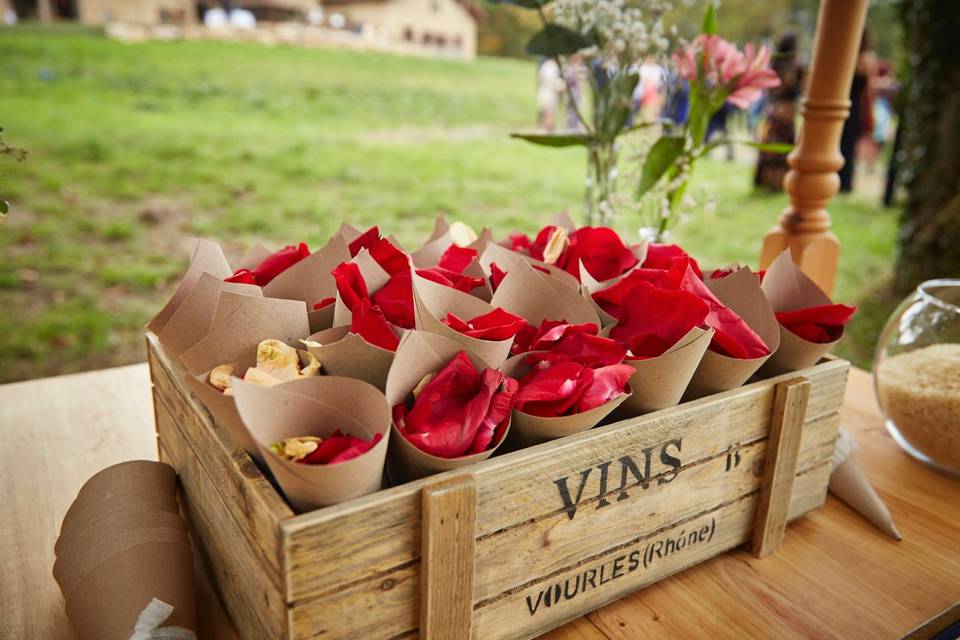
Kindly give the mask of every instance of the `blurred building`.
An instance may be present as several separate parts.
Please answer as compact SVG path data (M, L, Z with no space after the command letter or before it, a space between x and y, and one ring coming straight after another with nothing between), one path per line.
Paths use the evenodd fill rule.
M107 31L112 35L136 33L136 39L150 38L154 25L185 25L194 30L178 30L179 37L203 37L195 31L205 11L215 8L248 10L255 15L259 25L268 30L274 25L285 25L276 36L279 41L321 45L326 43L341 46L472 59L476 56L478 22L484 14L474 0L50 0L0 0L0 8L5 3L11 4L21 18L58 19L75 19L88 24L107 24L116 27ZM226 29L213 35L226 38L236 35ZM163 37L178 37L165 27ZM272 39L272 34L264 34L266 40ZM291 29L298 24L304 28Z

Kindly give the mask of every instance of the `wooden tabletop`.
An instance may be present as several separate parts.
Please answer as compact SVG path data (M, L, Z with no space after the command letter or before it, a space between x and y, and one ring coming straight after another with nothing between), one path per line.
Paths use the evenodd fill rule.
M743 549L723 554L572 622L544 636L547 640L671 638L898 638L960 601L960 481L932 471L903 453L885 431L877 410L868 373L852 371L843 412L843 424L853 433L860 447L856 456L891 511L905 540L899 543L889 539L831 496L824 507L788 527L784 548L774 555L759 561ZM7 516L0 530L0 638L49 639L72 638L60 594L52 576L53 546L62 516L84 481L101 468L122 460L157 457L147 365L132 366L0 386L0 468L4 480L0 493Z

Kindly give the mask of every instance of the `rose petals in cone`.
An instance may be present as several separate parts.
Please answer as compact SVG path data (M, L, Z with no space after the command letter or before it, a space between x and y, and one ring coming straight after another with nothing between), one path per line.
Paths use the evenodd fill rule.
M856 311L854 307L834 303L793 261L789 251L784 251L767 269L761 287L776 315L780 328L781 345L779 349L764 365L760 372L762 376L768 377L813 366L835 346L843 334L844 326Z
M381 486L390 428L390 412L383 394L373 386L359 380L330 376L322 376L294 380L269 388L236 380L234 390L238 413L259 447L263 457L294 509L300 512L349 500L378 490ZM380 433L381 438L369 450L354 458L333 464L314 465L302 464L277 456L270 448L272 444L291 437L310 436L328 437L338 429L369 443Z
M477 355L464 350L460 343L447 337L422 331L411 331L402 338L387 381L386 396L394 411L394 435L390 455L389 475L394 482L401 482L456 468L486 459L500 446L509 427L510 410L505 413L505 419L496 421L512 397L515 384ZM425 397L418 388L419 398L425 398L421 407L416 406L411 392L419 386L431 393ZM449 371L434 385L435 378L424 386L423 379L430 374L437 375L448 366Z
M494 310L467 320L461 318L455 314L449 312L443 322L463 335L483 340L497 341L513 339L519 331L527 325L525 319L495 307Z
M462 350L449 361L421 390L412 403L401 403L393 407L394 421L403 437L425 453L444 458L453 458L485 451L495 439L497 431L500 436L508 421L513 398L516 391L516 381L493 369L478 370Z
M302 242L297 245L289 245L269 255L256 266L251 269L242 268L226 279L227 282L257 285L263 287L286 270L309 256L310 251L306 244Z

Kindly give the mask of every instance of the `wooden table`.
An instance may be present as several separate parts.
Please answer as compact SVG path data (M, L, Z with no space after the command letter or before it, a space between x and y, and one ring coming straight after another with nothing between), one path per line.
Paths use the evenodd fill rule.
M625 598L547 634L547 640L670 638L897 638L960 601L960 481L936 473L903 454L882 427L867 372L852 371L842 418L860 445L857 457L890 509L905 540L897 544L830 496L825 507L790 526L783 549L760 561L746 551L729 552ZM0 386L0 467L5 481L0 491L7 517L0 529L0 639L54 639L71 637L61 597L51 574L54 542L62 517L82 483L97 470L121 460L157 457L147 365L132 366ZM957 610L937 621L942 625L958 619Z

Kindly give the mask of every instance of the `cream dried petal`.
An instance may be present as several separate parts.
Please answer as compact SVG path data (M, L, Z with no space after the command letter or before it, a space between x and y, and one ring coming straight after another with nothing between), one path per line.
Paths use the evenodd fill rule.
M435 378L436 374L434 373L429 373L423 377L414 388L411 393L416 400L420 395L425 387Z
M303 437L294 437L285 439L284 444L284 454L290 459L294 461L300 460L316 450L323 439L311 436L305 436Z
M543 261L549 264L555 264L566 248L568 241L568 235L566 230L558 226L551 234L544 249L543 256Z
M227 391L231 386L231 377L234 371L233 366L226 364L215 367L215 368L210 371L209 378L210 385L221 391Z
M258 346L257 353L257 368L282 381L292 380L299 377L299 356L296 349L278 340L270 339L262 341Z
M261 369L254 367L248 368L244 376L244 381L269 387L275 386L285 381L281 379L277 378Z
M321 363L313 354L307 351L299 351L301 366L299 374L301 378L319 375Z
M461 221L454 221L449 228L449 233L453 243L459 247L467 247L479 238L473 228Z

